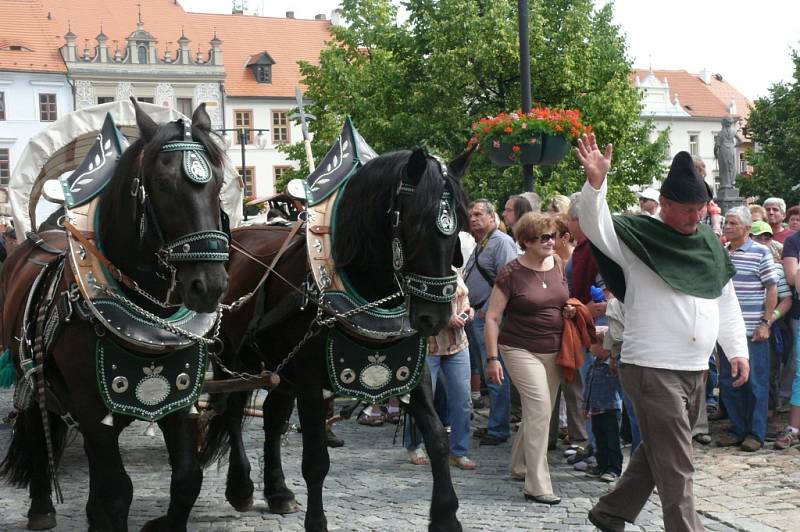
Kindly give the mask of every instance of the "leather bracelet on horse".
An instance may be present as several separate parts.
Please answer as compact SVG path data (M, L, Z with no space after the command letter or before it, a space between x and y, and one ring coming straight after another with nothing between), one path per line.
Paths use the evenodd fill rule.
M130 289L136 289L138 285L135 281L124 274L107 258L102 254L99 250L86 236L83 232L78 229L65 219L64 226L73 236L77 240L84 246L84 248L97 258L109 272L113 278L122 283Z

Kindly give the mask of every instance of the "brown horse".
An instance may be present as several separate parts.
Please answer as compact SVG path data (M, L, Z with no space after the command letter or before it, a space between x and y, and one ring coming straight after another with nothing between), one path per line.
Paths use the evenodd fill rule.
M182 120L158 125L133 102L141 137L123 153L110 180L101 193L95 235L82 235L97 239L99 253L132 282L118 285L123 297L153 315L164 318L175 312L152 302L166 300L170 291L189 309L201 313L214 312L228 285L224 262L227 257L227 237L221 231L220 194L223 152L211 137L211 123L203 105L194 112L191 128ZM70 261L62 262L63 278L50 294L71 310L61 331L44 354L40 376L33 388L37 396L46 382L48 410L57 402L59 415L68 412L80 428L89 465L90 489L86 510L89 530L127 531L128 513L134 491L119 454L118 435L134 418L115 413L112 424L99 389L95 360L97 339L108 332L101 323L87 312L80 320L83 305L73 283L76 276ZM56 525L51 486L66 431L61 418L47 412L33 399L16 417L12 441L0 469L0 474L17 487L29 487L31 503L28 515L28 529L48 529ZM21 330L27 295L44 264L59 268L58 250L67 250L64 231L43 232L44 245L26 239L5 263L0 279L2 302L2 343L11 350L17 369L17 380L23 379L18 356L26 332ZM186 407L158 420L168 449L172 471L168 514L146 523L146 530L185 530L188 516L202 485L202 471L196 455L196 420L188 416ZM192 234L191 252L215 240L209 247L226 251L213 259L185 254L178 259L175 243ZM191 178L186 168L186 145L203 155L210 167ZM34 305L47 309L46 294L39 293ZM136 355L158 361L157 354L138 351Z
M223 320L224 355L229 370L255 371L263 364L273 371L284 361L280 371L280 385L269 392L263 406L265 439L264 495L272 513L290 513L298 510L294 495L286 485L281 464L280 439L297 398L303 441L302 471L308 490L305 524L306 530L327 531L321 489L329 468L329 457L325 441L325 405L322 389L331 389L324 356L325 333L306 338L319 316L315 293L311 290L304 234L293 237L258 296ZM428 279L444 279L453 273L451 267L458 244L457 228L464 227L467 219L461 180L472 155L469 151L445 166L420 149L390 153L373 159L351 177L338 200L339 206L332 229L334 257L337 267L345 271L355 291L367 301L378 301L398 290L398 277L409 281L416 273ZM431 461L433 477L430 530L453 531L462 529L455 515L459 504L452 485L447 457L449 450L446 434L433 408L430 375L425 367L419 384L412 391L409 409L422 433ZM246 510L252 505L253 495L250 467L242 442L241 427L247 393L230 393L224 413L211 419L201 459L208 463L223 453L230 442L226 498L237 510ZM233 301L254 289L280 246L289 234L287 228L262 227L234 230L229 272L232 282L226 301ZM452 310L449 302L434 301L425 294L408 288L405 283L407 321L422 335L432 335L445 326ZM445 232L437 230L437 216L445 190L452 194L457 222ZM403 252L403 271L398 275L392 241L396 239ZM308 340L291 358L285 358L304 338Z

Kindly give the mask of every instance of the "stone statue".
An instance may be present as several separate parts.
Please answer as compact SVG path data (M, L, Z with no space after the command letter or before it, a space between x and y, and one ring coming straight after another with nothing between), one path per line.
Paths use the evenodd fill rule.
M736 132L733 123L733 119L729 117L722 118L722 129L716 137L714 149L714 155L718 162L720 182L720 188L731 188L734 183L734 179L736 171L735 162L735 136Z

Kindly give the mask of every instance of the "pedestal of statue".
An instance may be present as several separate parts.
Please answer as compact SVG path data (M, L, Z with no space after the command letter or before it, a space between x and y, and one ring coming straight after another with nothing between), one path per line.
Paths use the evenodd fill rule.
M730 209L744 204L744 199L740 197L738 188L731 186L723 186L718 189L715 201L720 208L723 215Z

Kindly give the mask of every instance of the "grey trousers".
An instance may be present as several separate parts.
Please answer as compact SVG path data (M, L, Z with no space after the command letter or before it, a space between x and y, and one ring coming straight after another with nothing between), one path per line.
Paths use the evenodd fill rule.
M692 434L693 437L698 435L705 434L710 434L710 430L708 418L708 414L705 405L705 395L704 400L699 413L697 421L693 427Z
M583 380L579 371L576 371L575 379L572 383L568 383L561 379L560 384L560 389L555 402L549 430L550 430L549 442L553 445L557 442L557 437L559 429L559 412L561 400L564 400L566 404L568 435L571 443L578 443L585 444L588 439L588 435L586 425L586 419L583 412Z
M621 363L620 375L623 388L633 404L642 435L642 442L635 452L613 491L600 498L594 509L633 523L656 486L662 504L664 525L667 532L690 531L704 531L703 526L695 510L693 493L692 430L705 403L705 390L703 371L680 371L651 368Z

